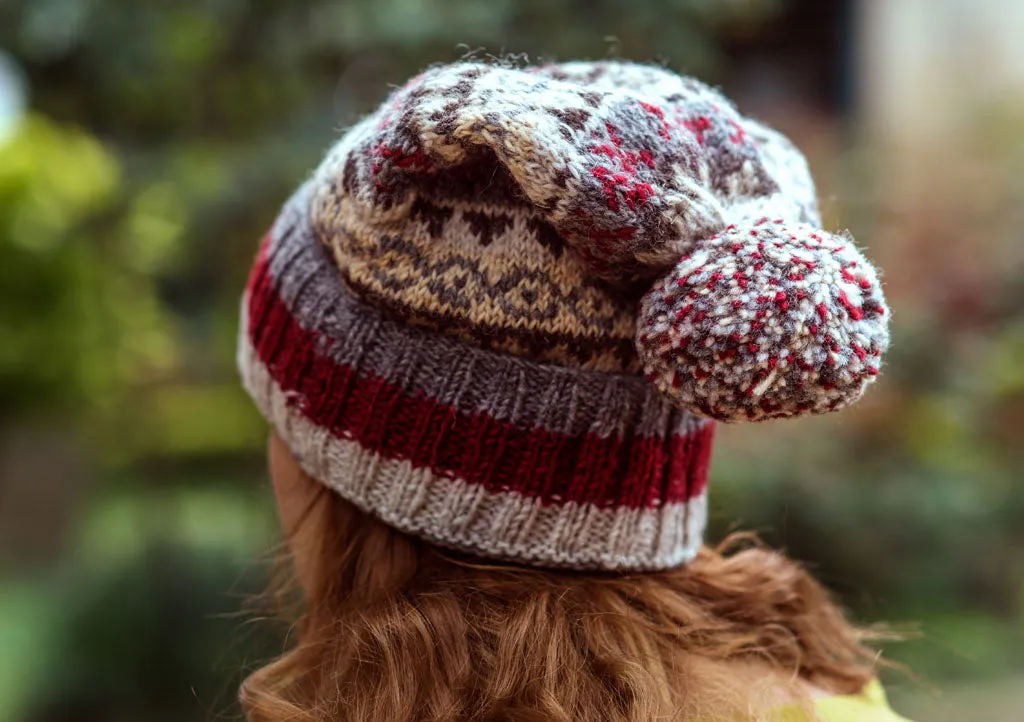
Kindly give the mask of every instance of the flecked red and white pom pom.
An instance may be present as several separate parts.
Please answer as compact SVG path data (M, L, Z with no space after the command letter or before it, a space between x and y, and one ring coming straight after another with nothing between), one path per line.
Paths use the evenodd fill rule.
M781 220L762 219L748 227L729 226L724 233L702 242L642 298L636 345L649 380L680 405L721 420L758 420L832 411L854 402L878 373L882 354L888 346L888 310L874 269L848 239L805 225L788 225Z

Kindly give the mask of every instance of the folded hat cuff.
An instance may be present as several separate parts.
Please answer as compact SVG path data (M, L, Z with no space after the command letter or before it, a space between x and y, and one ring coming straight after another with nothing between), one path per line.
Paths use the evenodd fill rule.
M706 483L715 423L673 406L641 377L563 367L477 348L427 329L408 326L358 299L347 286L329 251L317 240L308 220L308 186L294 196L263 243L243 300L238 362L246 389L306 472L364 510L402 531L472 554L541 566L610 570L670 568L689 561L699 548L706 519Z

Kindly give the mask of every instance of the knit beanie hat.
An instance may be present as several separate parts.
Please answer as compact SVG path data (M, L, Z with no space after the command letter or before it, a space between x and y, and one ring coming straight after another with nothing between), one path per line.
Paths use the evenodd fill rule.
M239 363L245 387L308 474L397 529L464 552L540 566L617 570L666 568L685 563L698 552L706 518L706 484L715 421L752 421L833 411L857 399L879 371L889 315L875 271L849 238L821 230L814 189L804 158L784 136L738 113L728 98L699 82L656 67L621 62L575 63L513 68L468 62L429 69L395 92L381 108L348 131L287 205L262 246L243 301Z

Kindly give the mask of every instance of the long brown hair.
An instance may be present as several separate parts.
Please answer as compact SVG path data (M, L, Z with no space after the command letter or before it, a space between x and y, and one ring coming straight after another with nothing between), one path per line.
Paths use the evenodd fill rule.
M875 674L879 656L865 645L881 635L851 625L820 585L796 563L741 536L733 536L717 549L704 549L689 566L671 571L619 575L541 570L465 558L397 532L323 488L301 523L314 525L319 544L313 578L305 580L305 603L287 652L250 676L242 686L242 703L249 722L399 722L457 720L521 722L759 719L767 716L765 696L754 680L770 679L776 702L781 688L785 701L807 705L806 681L829 692L850 693L861 689Z

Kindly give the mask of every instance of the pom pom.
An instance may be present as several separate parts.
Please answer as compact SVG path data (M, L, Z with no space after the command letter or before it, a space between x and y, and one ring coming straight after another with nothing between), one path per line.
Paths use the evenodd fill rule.
M646 294L641 303L637 337L638 352L649 380L682 407L723 421L758 420L832 411L856 401L879 372L882 353L888 348L888 311L875 270L848 239L805 225L788 225L780 220L763 219L745 227L730 226L721 234L701 242Z

